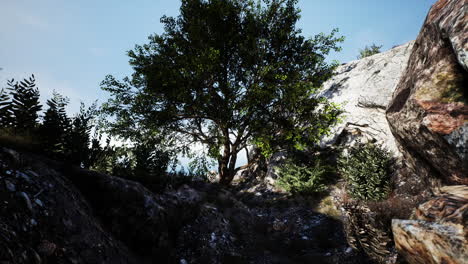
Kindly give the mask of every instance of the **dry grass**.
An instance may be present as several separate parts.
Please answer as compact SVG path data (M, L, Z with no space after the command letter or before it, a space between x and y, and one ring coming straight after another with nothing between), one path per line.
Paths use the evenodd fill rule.
M332 218L339 220L341 219L341 213L335 205L333 201L333 200L332 196L325 196L319 203L314 210L320 213L324 214Z
M40 144L38 138L32 133L17 133L11 129L7 129L3 128L4 129L0 129L0 146L3 147L13 148L14 149L28 151L40 151Z

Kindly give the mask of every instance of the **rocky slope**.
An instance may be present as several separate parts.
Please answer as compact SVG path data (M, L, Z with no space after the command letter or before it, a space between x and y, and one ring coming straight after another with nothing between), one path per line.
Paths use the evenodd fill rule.
M365 263L365 259L347 245L340 222L325 215L312 211L311 200L289 199L279 194L230 190L222 188L215 184L195 182L156 194L136 182L73 167L30 154L0 149L0 264L25 263L304 263L312 261L316 263Z
M393 231L398 250L411 263L466 263L468 243L467 217L468 189L468 119L468 67L467 63L468 45L468 2L455 0L439 0L431 9L420 32L410 56L407 68L401 78L387 111L387 116L391 129L397 140L398 146L404 157L402 170L406 173L399 173L401 181L413 181L421 183L439 182L446 185L466 184L459 186L447 186L442 188L442 193L418 208L415 219L409 220L393 220Z
M381 143L400 157L400 162L392 176L393 190L387 200L372 203L353 200L346 196L346 190L339 190L335 197L344 213L344 224L349 243L356 249L362 249L377 263L396 263L398 259L397 251L411 263L464 263L466 259L467 236L466 225L466 192L462 192L461 204L454 208L450 199L427 203L438 209L445 207L449 208L443 219L435 217L422 221L420 208L418 217L407 220L418 205L432 198L434 190L438 185L467 184L468 180L468 89L467 53L468 47L468 6L467 1L440 0L431 9L416 41L386 52L340 66L335 77L325 84L325 89L322 94L334 102L343 103L347 114L343 123L336 128L336 134L325 143L346 148L357 139ZM447 220L456 216L460 217L458 225L445 225ZM386 73L377 78L386 69ZM393 221L393 233L390 226Z
M375 55L341 65L337 68L335 76L326 82L320 95L324 96L333 102L340 104L345 112L343 117L343 121L334 128L331 136L323 141L322 145L348 145L354 140L359 137L382 144L398 156L399 152L385 116L385 111L391 99L397 84L407 64L408 59L413 46L413 41L405 44Z

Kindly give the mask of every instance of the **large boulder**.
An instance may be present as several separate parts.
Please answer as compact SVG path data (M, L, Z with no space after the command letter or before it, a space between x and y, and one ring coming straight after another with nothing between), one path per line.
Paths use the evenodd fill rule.
M412 176L423 178L438 177L448 184L468 184L468 67L467 63L468 45L468 6L465 1L455 0L440 0L431 9L415 43L409 59L408 65L396 89L391 102L387 110L387 116L391 129L399 144L399 148L403 153L407 167L413 171Z
M411 264L464 263L468 260L468 231L467 227L468 221L468 186L449 186L441 188L441 192L434 198L419 206L415 215L415 219L409 220L402 220L394 219L392 222L392 228L397 249Z
M385 117L385 111L392 97L392 95L405 68L414 42L409 42L405 44L375 55L341 65L336 69L335 74L331 79L324 83L320 96L324 96L333 102L342 105L344 112L342 122L333 128L332 136L324 139L322 143L325 146L332 144L341 145L348 145L358 138L364 138L369 141L376 141L391 150L397 157L399 154L394 138L391 132Z

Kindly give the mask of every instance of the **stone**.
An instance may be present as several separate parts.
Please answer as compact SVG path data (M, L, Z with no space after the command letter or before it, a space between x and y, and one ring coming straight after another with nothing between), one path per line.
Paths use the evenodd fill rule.
M24 192L21 192L17 195L22 198L25 204L29 211L32 211L33 210L31 201L28 195Z
M46 240L42 240L37 247L37 251L40 255L48 257L53 255L57 249L57 245L56 244Z
M17 191L16 190L16 186L13 183L8 180L5 180L5 185L8 191L13 192Z
M452 186L445 186L436 191L437 195L436 197L418 206L418 207L415 213L417 219L427 221L440 222L458 224L467 226L468 222L468 186L462 185L456 185Z
M31 183L31 179L30 176L25 173L24 173L20 171L16 171L16 177L22 178L23 179L29 183Z
M35 203L41 207L45 207L44 206L43 202L39 199L35 199Z
M439 0L431 9L415 42L406 68L398 84L386 113L391 130L398 142L399 148L405 157L406 165L421 177L437 177L447 184L468 184L468 71L467 67L468 35L468 19L466 15L468 8L466 1L452 0Z
M359 138L368 141L375 141L393 152L397 157L399 154L395 140L391 132L385 116L385 110L391 100L392 95L405 68L413 45L412 41L405 44L375 55L341 65L336 69L335 74L332 78L323 84L323 88L319 95L327 98L332 102L340 104L345 112L342 116L343 121L333 128L330 136L325 138L321 143L322 147L328 146L333 144L338 145L349 145Z
M468 258L468 231L467 227L468 221L468 186L448 186L441 188L436 197L420 205L417 209L415 215L415 219L409 220L392 219L392 229L397 250L401 253L410 264L423 264L449 263L460 264L465 263Z

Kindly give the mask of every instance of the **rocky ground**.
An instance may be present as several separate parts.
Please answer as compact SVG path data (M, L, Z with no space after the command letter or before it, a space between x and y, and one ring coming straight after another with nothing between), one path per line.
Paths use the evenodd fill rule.
M240 188L224 189L217 185L204 182L195 182L158 194L153 193L138 183L77 168L73 168L34 155L1 149L0 159L0 263L212 263L366 263L364 257L348 246L339 220L313 210L318 199L292 198L260 188L251 193Z

